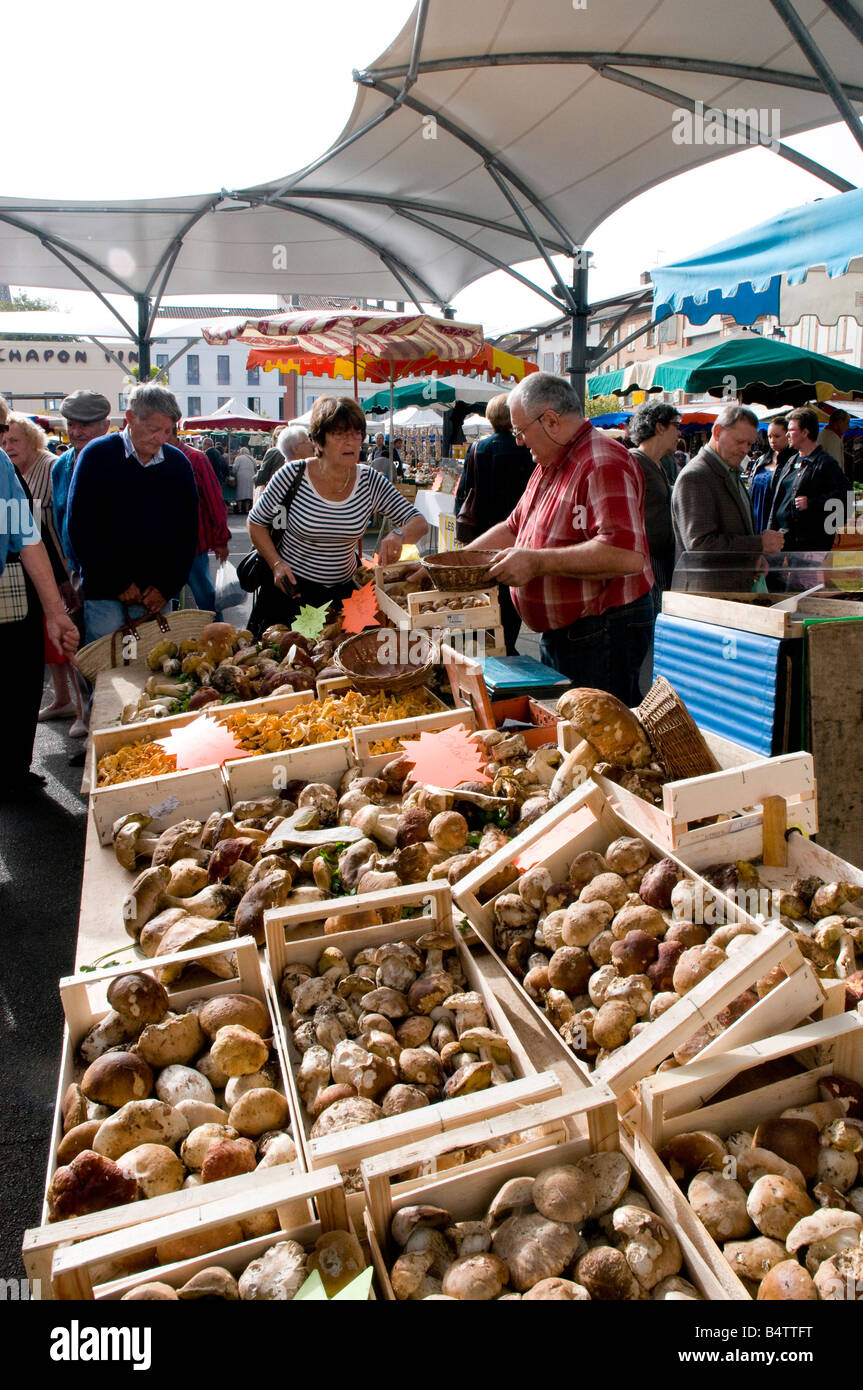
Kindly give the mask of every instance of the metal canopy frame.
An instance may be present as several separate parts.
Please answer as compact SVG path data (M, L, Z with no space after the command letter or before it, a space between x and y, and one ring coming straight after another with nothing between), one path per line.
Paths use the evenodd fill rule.
M324 154L276 186L222 191L203 200L167 244L143 292L135 290L120 276L82 250L25 220L25 206L12 213L0 212L0 220L34 236L108 308L138 347L140 378L149 377L150 350L156 314L189 231L212 211L231 211L230 204L272 207L304 217L330 228L374 253L419 310L422 299L450 317L454 313L419 266L342 218L335 217L309 204L333 202L386 207L393 214L483 259L491 270L501 270L557 307L561 302L572 328L571 380L583 395L586 375L625 344L608 345L626 314L614 321L597 349L587 349L587 257L546 202L505 160L446 114L420 100L415 91L423 76L476 68L572 65L587 67L603 79L630 87L665 103L694 112L696 104L690 97L637 75L637 69L685 72L827 94L862 149L863 127L851 103L863 101L863 86L841 84L789 0L770 0L813 72L813 76L703 58L595 50L546 50L523 53L468 54L436 60L421 59L430 0L419 0L408 63L353 72L354 81L390 99L387 106ZM421 199L329 188L308 189L301 184L404 107L435 120L438 127L476 154L516 219L516 224ZM501 257L460 235L452 224L462 223L510 239L528 256L532 250L552 275L555 285L549 291L521 273ZM774 152L839 190L847 191L855 186L830 169L780 143ZM93 270L136 301L137 329L132 328L87 274ZM863 47L863 17L852 0L824 0L825 5ZM553 260L554 255L573 258L572 284L567 284ZM629 343L656 325L653 320L624 341ZM96 204L77 209L88 214L101 211Z

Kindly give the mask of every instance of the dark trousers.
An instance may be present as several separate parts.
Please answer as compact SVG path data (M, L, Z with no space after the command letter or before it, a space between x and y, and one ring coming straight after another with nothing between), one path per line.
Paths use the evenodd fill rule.
M44 681L44 646L43 613L35 588L26 576L29 611L24 620L0 625L0 634L5 670L15 675L8 682L5 699L9 729L13 735L8 739L4 762L4 780L13 781L24 777L30 768Z
M608 610L600 616L583 618L563 629L546 631L542 636L540 651L543 662L558 670L578 686L604 690L616 696L631 707L640 703L639 670L647 652L654 625L654 601L649 593L629 604Z
M249 628L257 638L270 624L285 623L290 626L298 615L301 608L306 605L321 607L325 603L338 603L355 591L352 580L348 580L340 585L329 587L304 579L299 579L297 589L290 595L286 594L268 578L264 585L258 590L249 620Z
M501 621L506 651L506 655L511 656L517 654L516 643L521 627L521 618L514 605L509 587L502 584L498 586L498 595L501 614Z

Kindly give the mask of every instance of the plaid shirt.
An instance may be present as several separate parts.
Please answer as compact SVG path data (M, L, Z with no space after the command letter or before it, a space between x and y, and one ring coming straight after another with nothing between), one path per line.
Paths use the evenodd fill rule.
M177 445L188 459L192 469L199 498L198 519L199 520L197 554L228 545L230 538L226 508L221 489L209 460L203 452L176 440Z
M515 534L515 547L542 550L576 545L592 539L645 556L644 566L640 573L603 580L554 574L540 577L512 590L515 606L528 627L540 632L564 628L583 618L629 604L650 591L653 582L644 523L644 479L623 445L605 436L586 420L550 467L534 469L524 494L506 523Z

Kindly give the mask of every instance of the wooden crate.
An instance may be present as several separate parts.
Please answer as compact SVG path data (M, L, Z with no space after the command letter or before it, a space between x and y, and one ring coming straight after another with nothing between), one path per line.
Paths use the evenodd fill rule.
M22 1255L29 1277L42 1279L43 1289L49 1281L52 1252L63 1242L84 1239L185 1208L191 1202L192 1190L185 1190L162 1197L142 1200L102 1212L48 1224L47 1191L57 1167L56 1151L63 1136L61 1105L67 1086L84 1072L75 1059L76 1050L86 1032L110 1011L105 994L112 979L132 971L177 963L189 965L212 956L235 953L238 975L228 981L205 976L206 983L191 987L184 978L169 988L170 1010L181 1013L192 1000L234 993L250 994L266 1003L273 1025L274 1046L281 1073L281 1087L288 1101L291 1127L298 1154L298 1167L303 1168L302 1130L291 1089L273 1011L271 997L261 973L257 946L251 937L243 937L160 958L158 962L149 959L61 979L59 988L66 1021L46 1180L46 1195L42 1215L43 1226L26 1234ZM214 1183L207 1186L207 1201L219 1198L222 1183ZM256 1179L254 1173L230 1181L248 1185Z
M668 590L662 596L662 610L664 614L746 631L780 639L801 637L804 631L803 619L807 617L832 618L863 617L863 604L840 597L826 598L820 595L796 599L793 609L777 606L777 596L765 603L751 597L726 595L718 598Z
M301 961L314 967L324 947L333 946L350 957L360 949L399 940L414 940L434 927L452 927L451 897L448 885L433 881L392 890L387 896L389 906L428 908L421 917L335 934L297 939L292 934L310 925L320 933L324 919L335 909L350 915L371 908L380 901L379 895L368 894L305 906L274 909L266 913L266 952L282 1044L288 1062L294 1107L300 1112L307 1166L312 1170L335 1162L343 1171L358 1167L363 1155L385 1151L414 1136L423 1137L485 1115L496 1114L536 1099L536 1070L457 931L455 944L470 988L481 995L492 1026L507 1038L512 1052L512 1067L519 1079L469 1095L316 1139L309 1137L312 1123L298 1094L294 1072L302 1060L294 1045L287 1019L289 1011L279 997L279 985L285 966ZM561 1084L552 1076L542 1086L546 1093L559 1089Z
M393 1214L406 1205L427 1204L449 1210L457 1221L483 1219L491 1199L506 1181L524 1175L534 1176L549 1166L574 1162L590 1153L621 1149L632 1168L630 1186L644 1193L653 1209L677 1236L685 1260L680 1274L694 1284L706 1300L721 1300L729 1297L714 1269L679 1221L678 1193L667 1172L644 1169L627 1137L619 1135L614 1094L607 1086L597 1084L576 1097L570 1095L540 1103L518 1113L483 1120L463 1129L417 1141L403 1148L363 1160L361 1168L366 1197L366 1230L380 1288L386 1300L395 1300L388 1271L395 1254L389 1234ZM407 1193L393 1186L393 1177L404 1169L436 1162L452 1145L460 1148L506 1138L516 1126L548 1126L561 1125L553 1140L527 1154L514 1155L508 1148L467 1170L451 1169L411 1186ZM588 1133L579 1136L575 1126L586 1127Z
M309 1248L321 1233L337 1230L351 1231L340 1173L333 1167L311 1174L288 1174L281 1166L262 1171L256 1184L209 1201L200 1187L188 1195L196 1198L180 1212L144 1222L141 1229L125 1228L85 1240L55 1253L51 1286L56 1300L113 1301L143 1284L157 1281L178 1288L202 1270L218 1265L237 1275L279 1241L293 1239ZM241 1222L270 1211L278 1212L280 1230L194 1258L162 1265L156 1261L154 1247L159 1243L205 1232L226 1223ZM142 1256L149 1266L111 1279L104 1276L117 1264L140 1265ZM320 1219L315 1221L311 1203L316 1203Z
M771 995L777 992L784 1008L792 1011L795 1022L823 1004L824 994L812 970L804 960L789 931L775 924L759 922L726 899L726 921L745 921L755 928L755 935L665 1013L592 1072L577 1057L572 1059L589 1085L592 1080L606 1081L628 1108L636 1099L626 1093L732 1002L742 992L775 967L781 966L787 979L703 1049L706 1055L764 1036L763 1016L771 1018L778 1002ZM538 864L548 868L554 881L566 880L571 859L584 850L603 850L618 836L638 836L650 846L657 858L670 857L708 892L716 894L691 864L686 864L617 814L599 789L588 782L454 886L452 895L486 946L504 963L494 948L494 898L484 903L481 898L484 883L502 868L512 863L524 871ZM542 1010L531 1002L536 1015L570 1057L569 1050ZM517 984L516 977L507 970L507 975ZM704 862L716 863L716 855Z
M252 702L236 703L132 725L120 725L92 732L90 758L90 806L103 844L110 843L113 823L118 817L133 811L143 811L168 825L185 818L206 819L206 815L223 805L227 810L227 797L221 770L218 765L135 780L98 788L96 768L101 757L129 744L164 737L173 729L185 727L205 712L221 723L227 716L244 710L284 712L314 699L313 692L303 691L269 697Z
M720 771L666 783L662 788L663 804L656 807L595 770L591 778L632 825L639 826L657 842L674 850L710 837L717 827L700 825L700 821L718 816L733 816L752 823L765 797L781 796L786 800L788 823L810 836L818 831L817 791L813 757L803 751L765 758L732 743L701 730L707 744L722 766ZM562 752L572 751L580 740L573 726L565 720L558 725L558 742Z
M669 1175L657 1155L673 1136L695 1129L712 1131L723 1138L738 1130L754 1130L760 1122L790 1107L806 1105L818 1100L818 1081L834 1072L863 1083L863 1020L855 1013L831 1017L745 1046L704 1061L697 1059L680 1069L647 1079L643 1084L639 1125L632 1138L640 1162L650 1176ZM725 1260L719 1248L694 1213L680 1188L681 1226L716 1270L729 1298L749 1300L752 1296ZM743 1089L731 1098L710 1103L711 1098L732 1082L740 1090L746 1071L783 1058L795 1058L802 1070L786 1079Z

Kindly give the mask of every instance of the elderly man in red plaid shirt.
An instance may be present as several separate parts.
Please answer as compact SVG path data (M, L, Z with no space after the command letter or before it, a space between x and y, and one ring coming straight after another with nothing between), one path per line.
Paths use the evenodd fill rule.
M625 447L599 432L584 418L579 398L565 378L537 372L524 379L507 397L515 438L529 447L536 467L512 515L464 548L500 550L490 573L499 582L511 585L514 603L525 624L542 633L541 658L579 685L607 690L631 706L639 702L638 673L649 644L654 618L650 592L653 582L644 523L644 480Z
M184 443L177 434L175 422L173 443L186 455L192 468L199 499L198 519L199 523L198 547L187 582L200 609L214 611L216 621L222 621L222 613L216 608L215 591L209 573L209 550L214 551L220 564L228 560L230 533L227 518L227 512L220 485L210 462L204 453Z

